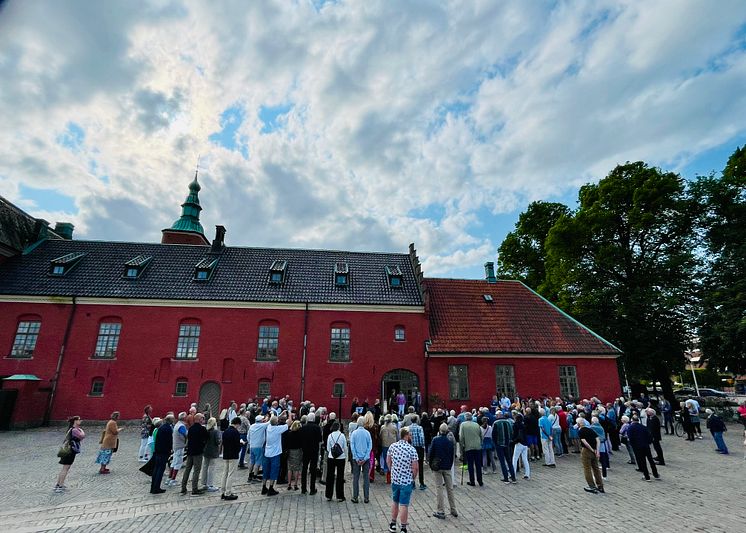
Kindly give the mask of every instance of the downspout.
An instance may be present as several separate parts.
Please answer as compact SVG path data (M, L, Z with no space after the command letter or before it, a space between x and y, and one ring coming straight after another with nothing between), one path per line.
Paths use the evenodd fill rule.
M52 386L43 420L43 425L48 425L50 421L53 405L56 394L59 379L67 343L68 341L77 307L77 303L76 296L72 296L72 305L59 353L58 359L54 376L52 380Z
M430 339L424 341L425 363L425 367L424 372L425 376L425 395L424 399L425 407L425 412L430 412L429 399L429 364L428 366L429 358L429 348L432 343Z
M305 397L304 393L305 389L305 375L307 352L307 340L308 324L309 306L308 302L305 303L304 322L304 328L303 349L302 356L301 379L300 397L300 401L305 401Z

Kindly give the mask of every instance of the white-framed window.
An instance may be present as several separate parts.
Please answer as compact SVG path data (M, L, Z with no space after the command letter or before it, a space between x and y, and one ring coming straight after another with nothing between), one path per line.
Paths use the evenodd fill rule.
M103 396L104 386L104 378L98 377L93 379L91 383L91 387L89 395L92 396Z
M279 341L279 326L275 325L263 325L259 327L259 331L257 351L257 360L276 360Z
M498 365L495 367L496 379L496 391L498 395L505 394L508 398L512 399L516 397L515 376L514 365Z
M559 366L560 391L560 395L566 399L570 397L577 399L579 398L579 392L577 378L577 371L576 366Z
M261 380L258 382L257 397L260 398L264 398L269 397L271 392L270 381L266 380Z
M31 358L34 352L40 329L41 321L37 320L23 320L18 323L17 329L10 355L13 358Z
M188 382L187 379L181 378L176 380L175 387L174 396L178 396L182 397L187 395Z
M330 355L329 357L331 361L350 361L350 328L346 326L335 326L331 328L330 351Z
M96 358L115 358L118 345L121 329L121 323L117 322L103 322L99 325L99 329L94 356Z
M394 332L394 340L400 342L402 342L406 340L406 332L404 326L396 326Z
M449 365L449 392L451 400L465 400L469 399L469 390L468 369L468 365Z
M195 323L184 323L180 325L179 331L179 335L175 359L197 359L200 333L200 325Z
M345 397L345 385L344 381L335 381L333 384L332 397L336 398Z

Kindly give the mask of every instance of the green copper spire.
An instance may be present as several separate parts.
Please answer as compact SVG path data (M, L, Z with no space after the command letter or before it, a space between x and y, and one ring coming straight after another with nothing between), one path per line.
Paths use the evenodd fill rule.
M199 219L199 214L202 209L199 202L198 194L201 189L197 179L197 172L196 170L194 179L189 185L189 193L184 203L181 204L182 210L181 217L172 225L171 229L173 230L197 232L204 235L204 231Z

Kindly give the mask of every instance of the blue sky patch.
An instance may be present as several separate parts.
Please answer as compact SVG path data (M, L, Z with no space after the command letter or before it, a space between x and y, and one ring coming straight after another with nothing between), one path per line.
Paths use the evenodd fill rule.
M52 189L35 188L20 184L19 189L22 197L32 201L41 209L48 211L58 211L73 214L77 213L78 211L73 198L58 192Z
M260 131L261 134L268 134L281 129L286 125L287 119L287 114L289 113L293 106L292 104L282 104L275 106L260 106L258 115L263 124L262 128Z
M66 127L65 131L57 137L58 144L74 152L79 152L85 140L85 131L80 125L74 122L69 122Z
M242 154L244 158L248 158L249 154L248 149L248 140L246 136L238 134L239 129L245 118L245 111L239 104L236 104L224 110L220 118L221 131L214 133L209 136L209 140L229 150L238 151Z

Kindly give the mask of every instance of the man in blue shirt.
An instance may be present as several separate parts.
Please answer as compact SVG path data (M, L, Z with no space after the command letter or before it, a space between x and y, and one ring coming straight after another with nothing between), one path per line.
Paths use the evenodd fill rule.
M413 414L410 418L411 423L409 427L410 431L412 447L414 446L418 456L420 489L425 491L426 487L424 481L424 461L425 445L424 432L422 428L419 424L419 415Z
M556 467L553 446L552 421L549 419L547 410L542 407L539 411L540 416L539 423L540 435L545 462L545 466L552 467Z
M351 500L354 504L359 502L359 485L361 474L363 478L363 487L364 503L369 503L369 484L370 456L372 449L372 441L369 431L362 426L359 426L354 422L350 424L350 432L349 441L352 458L353 486L353 495Z

